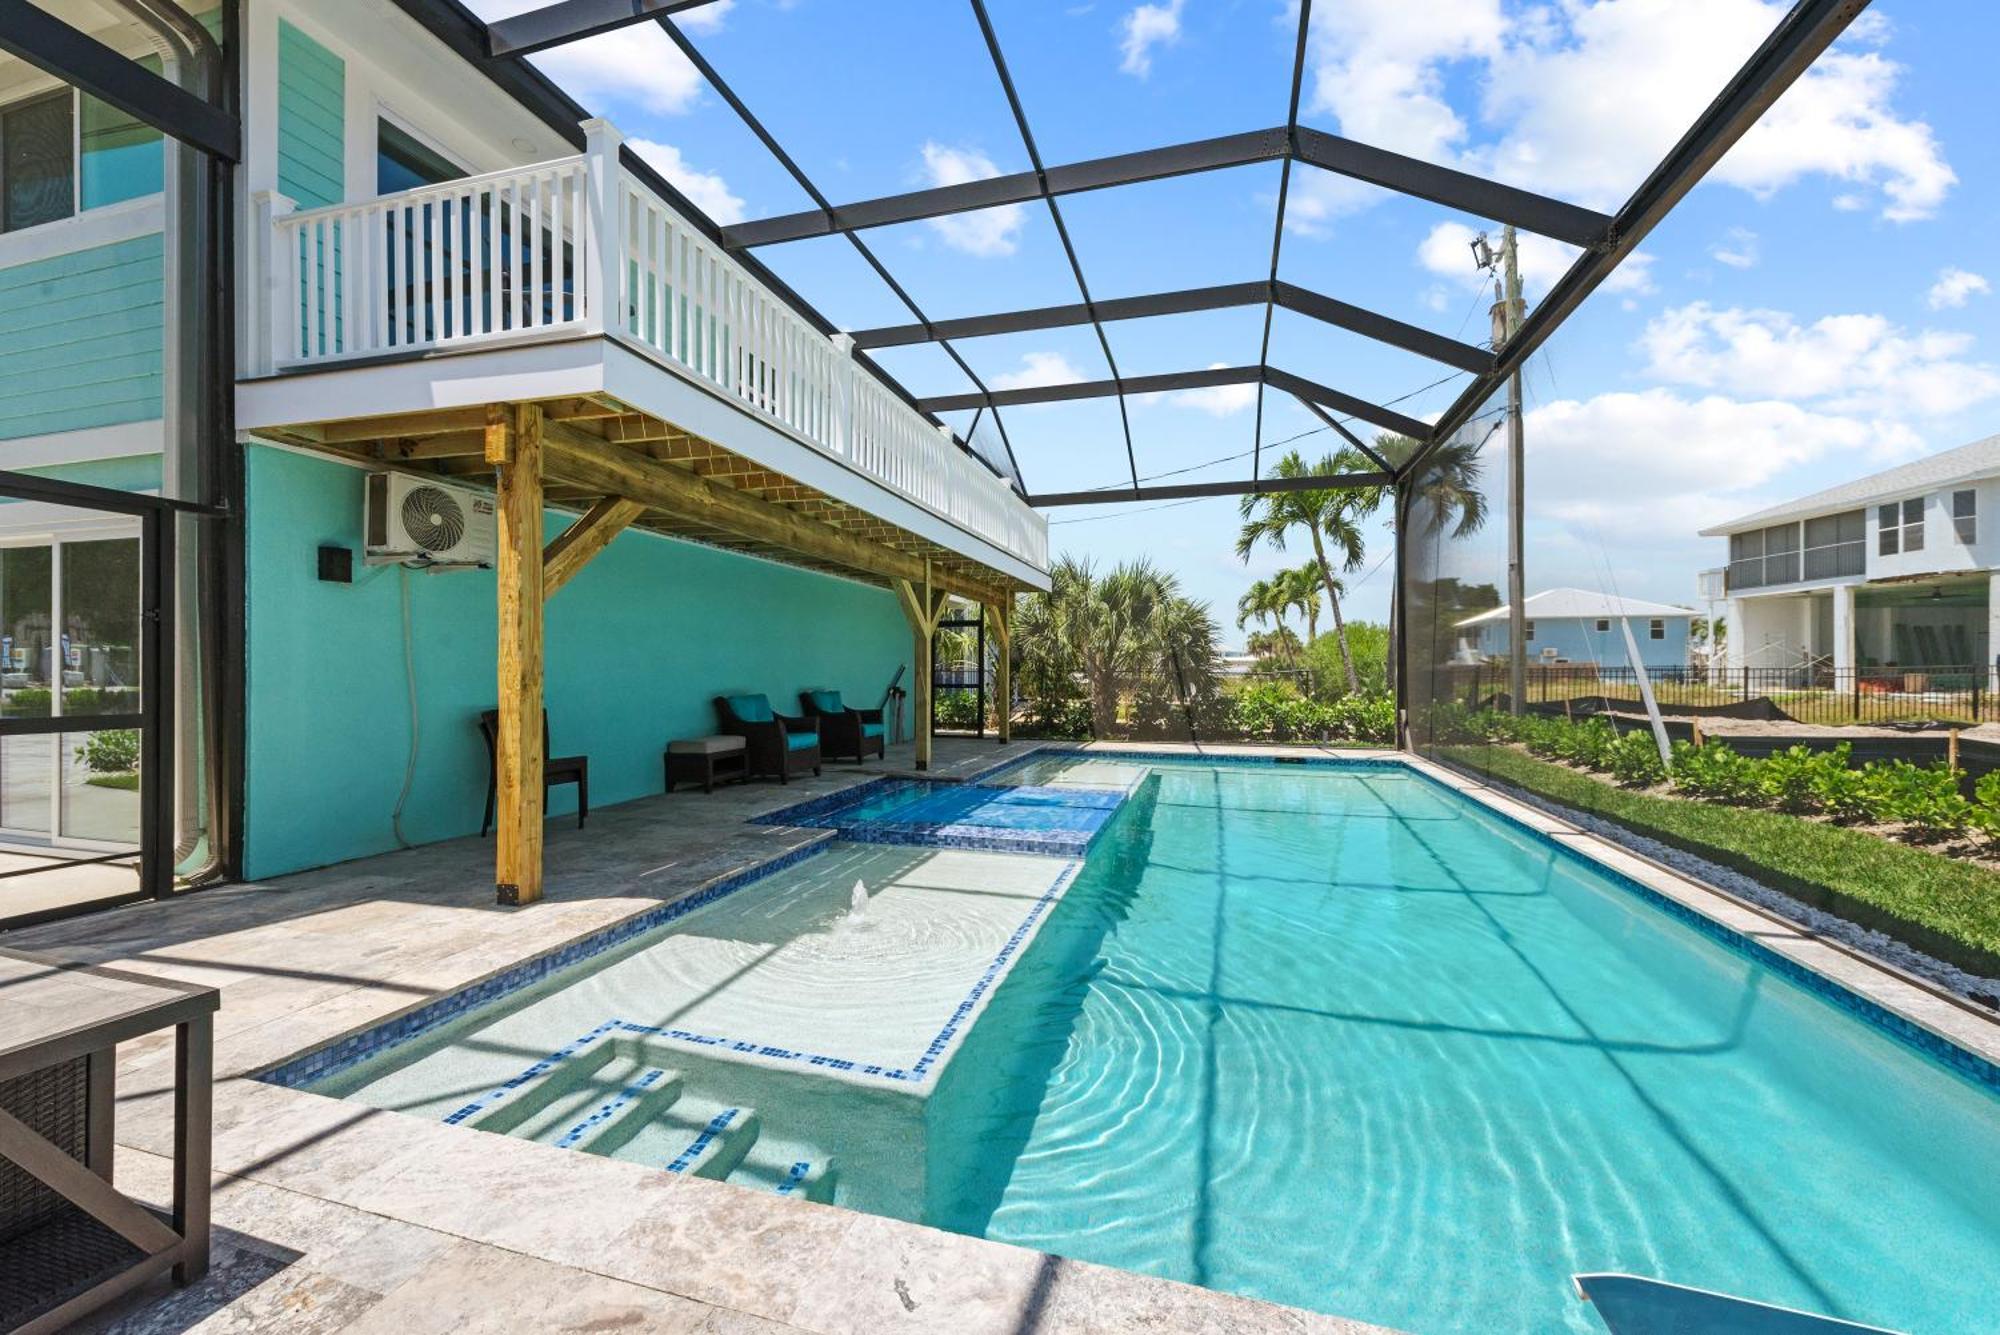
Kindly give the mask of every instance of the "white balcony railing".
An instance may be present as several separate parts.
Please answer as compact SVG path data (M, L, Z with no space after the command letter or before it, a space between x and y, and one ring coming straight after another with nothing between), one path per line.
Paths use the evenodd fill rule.
M597 333L638 345L827 454L1038 569L1047 569L1047 523L986 467L874 376L857 368L848 339L823 334L619 164L619 136L607 123L587 122L589 149L582 155L300 213L274 198L266 221L269 366L285 370L440 349L494 345Z

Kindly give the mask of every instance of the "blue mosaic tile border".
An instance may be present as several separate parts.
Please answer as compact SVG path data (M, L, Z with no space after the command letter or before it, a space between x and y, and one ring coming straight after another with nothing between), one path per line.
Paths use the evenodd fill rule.
M639 937L690 912L822 852L835 841L831 832L765 861L724 876L675 901L665 903L498 972L467 987L415 1007L385 1021L278 1064L255 1077L265 1082L291 1088L304 1088L457 1019L468 1012L537 983L562 970Z
M676 1158L666 1165L667 1171L675 1173L683 1173L705 1155L721 1136L725 1134L734 1120L741 1112L741 1108L729 1107L716 1114L696 1138Z
M880 776L862 783L753 817L748 822L753 824L810 827L816 824L815 818L838 813L867 801L869 796L898 781L894 776Z
M556 1148L571 1149L592 1130L608 1122L624 1107L637 1099L667 1074L663 1068L651 1068L620 1090L618 1094L601 1105L583 1120L567 1130L556 1142Z
M1125 761L1190 768L1223 768L1341 770L1409 768L1401 758L1393 754L1344 757L1324 756L1304 757L1269 755L1224 755L1161 750L1095 751L1083 745L1050 744L1007 760L967 777L964 782L985 784L1010 771L1052 756L1072 756L1116 762Z
M812 1166L809 1161L800 1161L792 1164L787 1173L786 1179L777 1189L778 1195L790 1195L803 1183Z
M1928 1058L2000 1095L2000 1066L1780 952L1713 919L1707 915L1605 863L1589 857L1509 813L1475 802L1479 809L1504 822L1563 858L1578 862L1734 954L1769 970ZM1409 772L1461 801L1475 801L1446 782L1411 766Z

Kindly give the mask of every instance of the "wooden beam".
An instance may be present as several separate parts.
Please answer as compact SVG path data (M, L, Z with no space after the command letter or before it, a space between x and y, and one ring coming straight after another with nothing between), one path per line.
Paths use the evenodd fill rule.
M618 496L607 496L600 500L547 546L543 560L543 597L549 598L613 541L615 537L646 510L644 504Z
M494 404L485 408L482 421L484 459L487 463L499 467L508 464L513 456L515 415L506 405Z
M409 461L482 456L486 449L486 434L484 428L472 431L457 431L446 434L420 438L408 437L385 439L379 443L379 453L387 461Z
M498 724L496 790L496 893L500 904L530 905L541 897L544 805L543 621L544 601L542 454L544 420L538 405L515 405L497 433L507 460L499 466L497 582L498 588ZM496 433L488 431L489 449Z
M995 699L996 737L1003 746L1011 740L1011 618L1012 596L986 605L988 627L997 642L997 665Z
M405 437L414 437L480 430L487 424L488 407L477 406L468 408L441 409L330 422L318 427L317 434L321 441L331 444L372 441Z
M884 578L924 582L928 568L924 561L723 484L713 482L685 468L664 463L560 422L546 425L547 469L552 478L605 495L621 495L679 518L808 557ZM952 592L984 602L999 596L990 588L957 576L941 576L935 581Z

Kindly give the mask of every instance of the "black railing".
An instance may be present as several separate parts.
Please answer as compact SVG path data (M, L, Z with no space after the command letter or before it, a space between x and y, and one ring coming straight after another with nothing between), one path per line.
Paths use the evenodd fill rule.
M1842 669L1805 665L1795 667L1653 668L1646 673L1662 713L1715 714L1788 719L1809 724L1979 723L1995 716L1991 668L1971 665ZM1524 702L1529 706L1563 706L1580 711L1643 708L1636 671L1630 667L1563 664L1528 666ZM1505 664L1451 667L1452 697L1474 705L1503 701L1508 684Z

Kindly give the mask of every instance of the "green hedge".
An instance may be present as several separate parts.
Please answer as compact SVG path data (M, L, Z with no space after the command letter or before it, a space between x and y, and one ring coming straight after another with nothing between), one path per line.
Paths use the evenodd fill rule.
M2000 977L2000 875L1976 865L1887 840L1877 835L1763 809L1719 806L1682 798L1630 791L1505 747L1440 748L1440 754L1566 806L1609 819L1633 831L1742 872L1813 905L1896 938L1967 970Z

